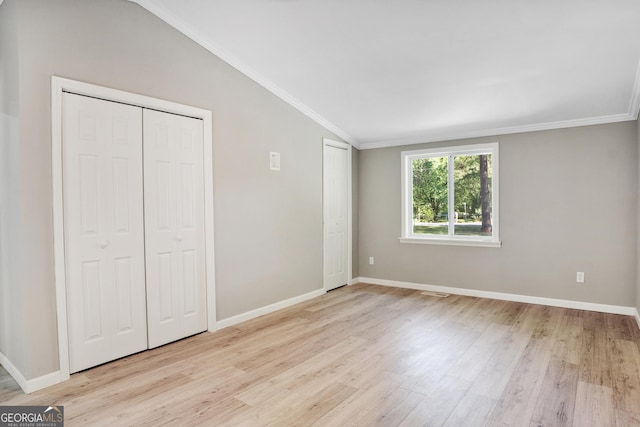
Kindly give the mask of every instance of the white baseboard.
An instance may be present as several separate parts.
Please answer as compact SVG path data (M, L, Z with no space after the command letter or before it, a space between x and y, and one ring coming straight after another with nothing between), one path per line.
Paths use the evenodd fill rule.
M27 381L22 374L4 354L0 352L0 363L4 368L18 384L22 389L26 393L27 393L26 389L28 388Z
M326 293L325 289L320 289L315 291L295 297L253 310L242 314L231 317L217 322L217 330L235 325L255 318L264 315L277 311L322 295Z
M636 309L634 316L636 320L639 330L640 328L640 312Z
M29 394L45 388L59 383L63 381L60 371L53 372L31 380L27 380L19 370L15 366L4 354L0 353L0 363L22 389L25 394Z
M446 293L469 296L534 304L599 312L636 316L640 327L640 320L638 317L638 312L635 307L618 306L577 301L556 299L541 297L476 290L443 286L430 285L364 277L358 277L357 282L411 289Z
M31 380L27 380L27 387L22 390L27 394L29 394L37 391L60 383L69 379L69 376L64 377L60 371L57 371L50 373Z

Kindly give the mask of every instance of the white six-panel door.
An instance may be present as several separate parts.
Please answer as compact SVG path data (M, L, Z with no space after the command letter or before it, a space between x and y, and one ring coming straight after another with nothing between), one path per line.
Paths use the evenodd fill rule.
M65 246L70 372L76 372L147 348L143 211L142 136L141 108L65 93L63 97L63 170Z
M348 153L347 149L325 144L323 152L323 167L324 243L324 288L328 291L348 283L348 267L347 263L348 257L348 178L347 174L348 168Z
M145 234L147 276L148 337L149 349L203 331L207 328L206 297L203 167L203 129L201 120L150 110L144 110L144 152Z
M63 93L63 204L70 372L75 372L149 348L154 347L207 330L205 252L203 151L203 124L201 120L73 94Z

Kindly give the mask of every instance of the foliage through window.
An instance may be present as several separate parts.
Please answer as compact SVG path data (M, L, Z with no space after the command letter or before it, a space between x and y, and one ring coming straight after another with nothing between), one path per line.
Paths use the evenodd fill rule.
M498 143L490 144L419 150L402 152L402 187L403 231L401 240L413 242L432 243L472 244L492 246L500 246L498 234Z

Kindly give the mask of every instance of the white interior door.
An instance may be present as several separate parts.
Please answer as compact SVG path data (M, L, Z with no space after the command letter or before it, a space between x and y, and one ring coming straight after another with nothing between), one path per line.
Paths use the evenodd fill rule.
M325 144L323 152L323 194L324 238L324 287L327 291L348 284L348 169L348 152L346 148Z
M65 250L70 372L76 372L147 348L144 251L142 157L142 108L66 93L63 96L63 169Z
M150 349L203 331L207 328L206 299L203 154L203 127L202 120L151 110L144 110L144 176L145 198L145 235L147 278L148 338Z

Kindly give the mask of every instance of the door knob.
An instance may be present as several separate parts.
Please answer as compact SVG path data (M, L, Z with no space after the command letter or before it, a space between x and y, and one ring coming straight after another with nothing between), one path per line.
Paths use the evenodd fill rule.
M177 235L176 238L177 241L179 242L183 240L183 236L181 235Z
M103 240L99 242L99 247L103 249L107 247L108 246L108 242L107 240Z

